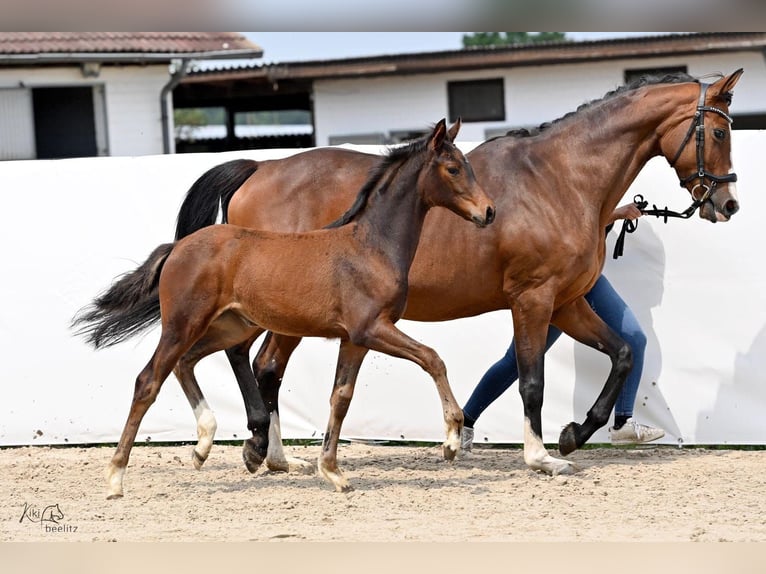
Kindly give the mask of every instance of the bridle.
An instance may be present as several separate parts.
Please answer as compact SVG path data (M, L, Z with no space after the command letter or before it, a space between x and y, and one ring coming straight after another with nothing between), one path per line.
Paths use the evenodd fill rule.
M661 209L654 205L652 209L646 209L648 202L638 193L634 198L634 202L643 214L664 218L666 224L669 217L688 219L714 194L718 183L728 183L737 181L736 173L731 173L721 176L710 173L705 169L704 162L705 129L704 122L704 112L716 113L725 119L729 124L733 123L732 117L719 108L705 105L706 92L710 84L700 83L700 94L695 112L685 136L672 160L668 162L673 168L692 137L695 133L697 171L684 178L679 176L680 186L685 187L696 178L700 178L691 191L693 203L683 212L677 212L670 210L666 207ZM623 254L625 234L634 232L637 227L637 221L625 219L614 248L613 258L616 259ZM704 194L697 200L695 193L697 189L702 189ZM706 179L710 181L710 185L706 185Z
M685 178L680 178L680 186L685 187L696 178L700 178L698 182L692 189L691 194L694 201L691 207L684 212L692 210L686 217L690 217L698 207L708 200L715 191L718 183L728 183L737 181L737 174L731 173L721 176L710 173L705 169L704 162L705 129L704 122L704 112L716 113L725 119L729 124L733 124L733 119L721 109L705 105L705 95L710 84L700 83L700 94L696 110L686 134L673 159L669 162L671 167L674 167L690 139L692 134L696 132L695 142L696 146L697 172L690 175ZM702 196L698 201L695 196L695 192L699 187L703 190ZM708 186L705 182L706 178L712 183Z

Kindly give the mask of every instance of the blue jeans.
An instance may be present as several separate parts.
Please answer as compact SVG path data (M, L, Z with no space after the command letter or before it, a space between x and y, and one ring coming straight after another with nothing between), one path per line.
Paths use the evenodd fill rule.
M633 409L643 369L644 357L647 339L636 318L633 313L605 277L601 275L585 298L602 320L631 346L633 354L633 366L617 399L614 409L615 415L629 417L633 415ZM503 357L488 369L473 391L463 410L464 414L470 419L477 420L486 408L500 396L517 380L519 375L516 358L515 341L513 341ZM561 330L550 324L546 342L546 352L561 335Z

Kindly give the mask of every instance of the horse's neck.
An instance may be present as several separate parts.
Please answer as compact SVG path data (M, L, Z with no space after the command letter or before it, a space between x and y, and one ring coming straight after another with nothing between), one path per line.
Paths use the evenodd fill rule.
M418 187L419 170L411 161L401 167L386 189L382 191L376 190L371 198L365 210L357 220L357 226L362 233L358 235L373 245L378 252L385 254L393 266L406 275L413 261L422 230L425 216L429 208L422 199Z
M600 206L600 225L605 223L641 170L649 160L660 153L658 131L670 112L670 107L653 106L632 97L627 103L616 100L605 103L607 107L604 111L593 111L583 118L585 123L568 125L561 137L568 142L569 152L567 156L573 162L569 173L581 176L586 185L575 186L576 193L580 193L585 203Z

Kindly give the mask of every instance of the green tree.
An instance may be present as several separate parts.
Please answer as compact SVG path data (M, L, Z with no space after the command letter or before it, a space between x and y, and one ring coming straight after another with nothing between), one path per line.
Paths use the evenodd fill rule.
M479 46L527 44L546 42L555 42L568 41L565 32L477 32L464 35L462 40L464 48Z

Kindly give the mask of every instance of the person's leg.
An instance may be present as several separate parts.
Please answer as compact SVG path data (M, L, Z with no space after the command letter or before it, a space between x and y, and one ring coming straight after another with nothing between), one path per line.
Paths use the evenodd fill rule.
M473 437L473 428L476 421L488 406L503 394L518 378L518 369L516 359L515 340L512 340L511 344L504 356L488 369L477 385L463 408L464 419L463 450L471 450ZM546 343L546 351L556 341L561 334L560 330L551 325L548 332Z
M631 347L633 354L633 366L627 377L622 390L617 399L614 410L616 416L624 420L632 416L634 404L643 370L644 356L647 339L641 327L632 311L611 285L604 275L601 275L589 293L585 296L590 305L606 324L622 337Z
M633 353L633 366L626 379L623 388L618 396L614 409L614 425L611 431L619 431L626 423L631 422L631 429L625 429L624 442L645 442L659 438L664 435L664 431L640 425L632 421L634 406L643 370L647 338L634 314L625 302L614 289L607 279L602 274L586 297L586 299L599 316L630 345Z

